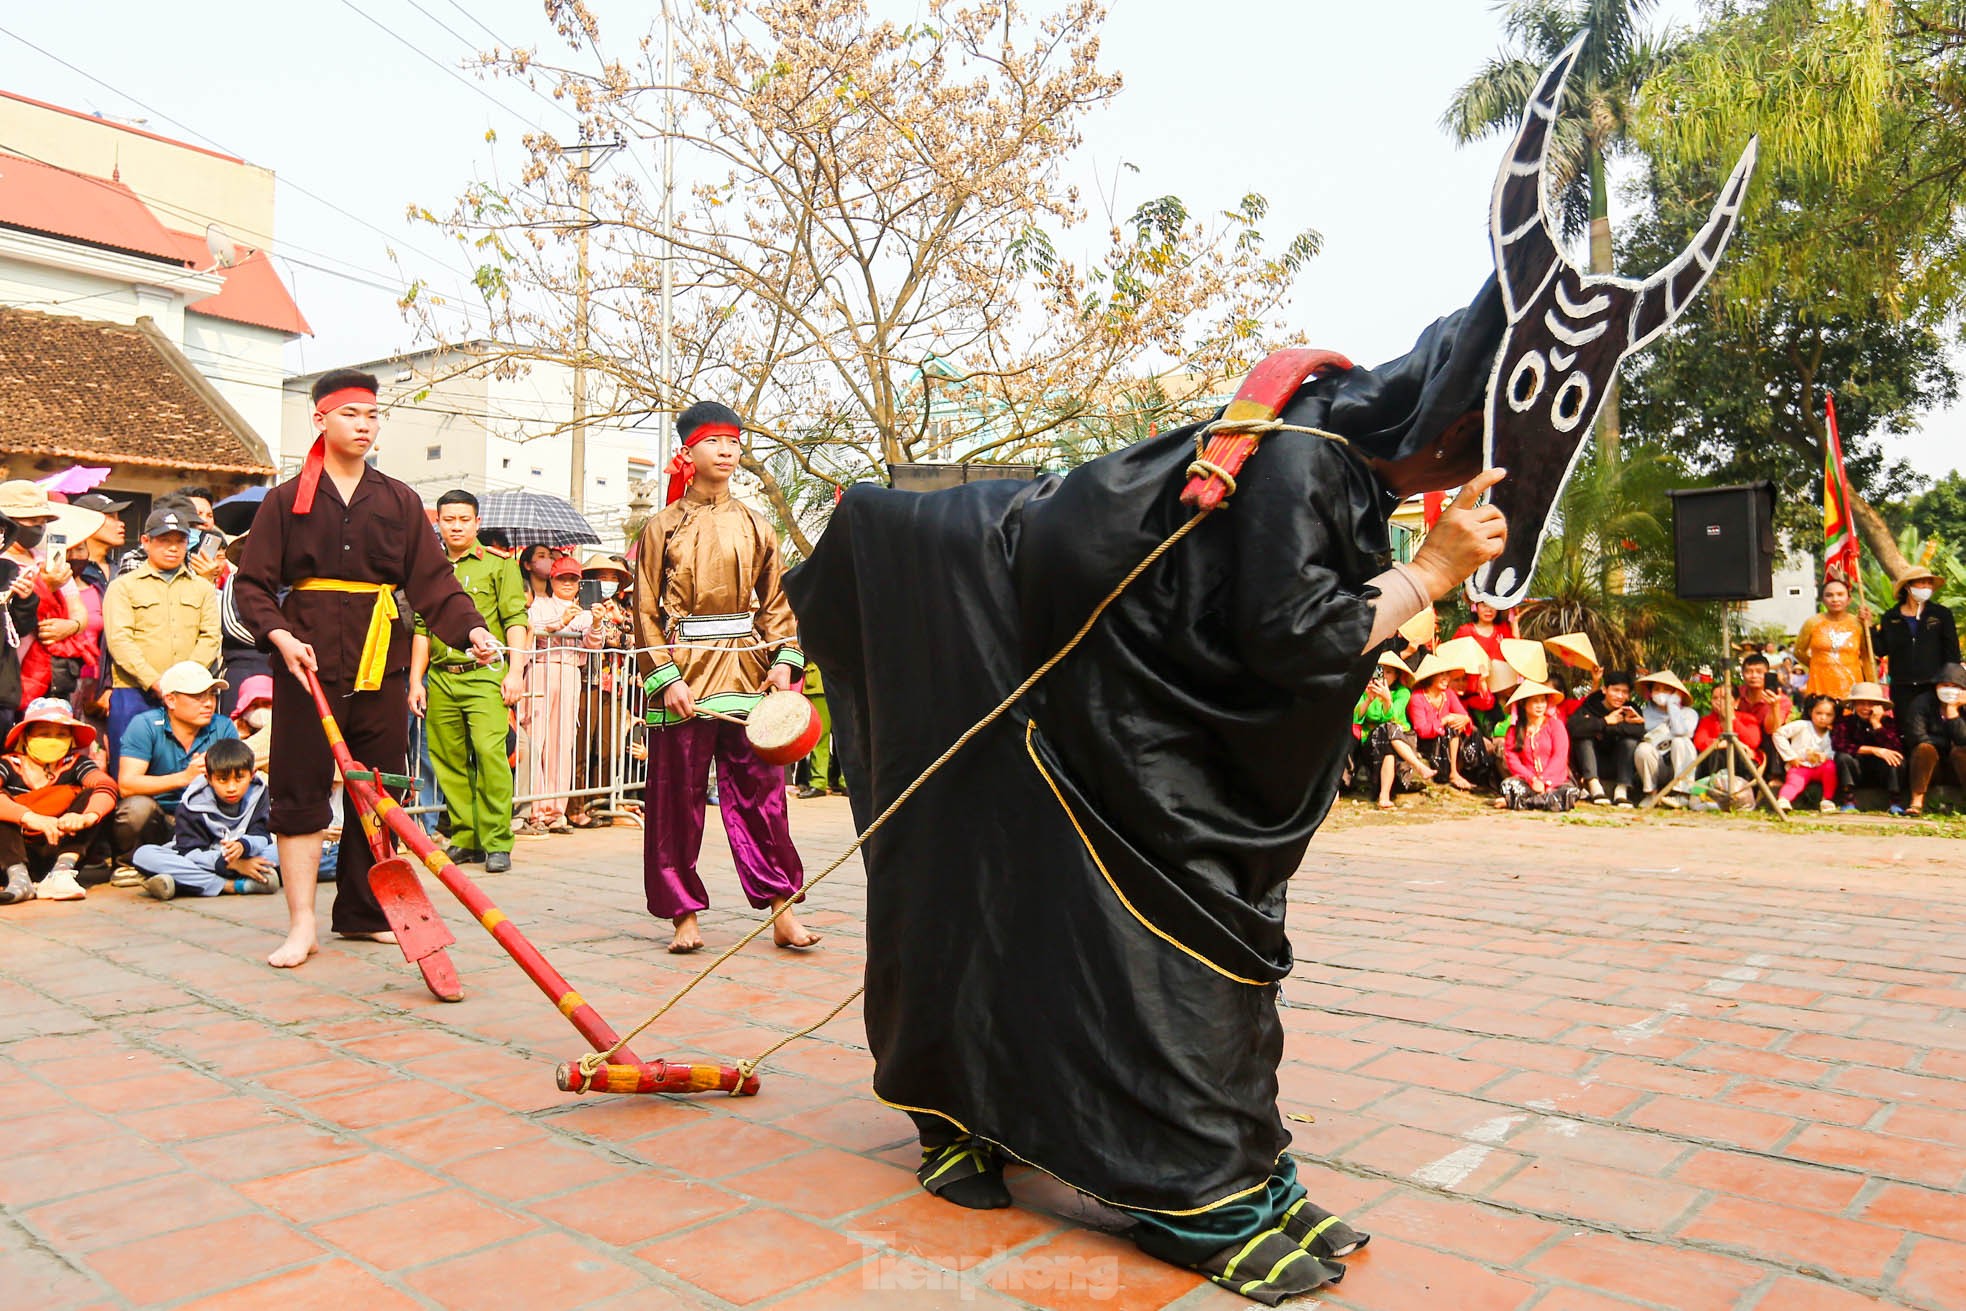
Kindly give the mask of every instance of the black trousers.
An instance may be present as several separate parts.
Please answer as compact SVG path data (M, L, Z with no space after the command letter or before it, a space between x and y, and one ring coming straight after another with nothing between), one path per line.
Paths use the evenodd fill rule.
M1639 740L1624 734L1600 739L1578 738L1572 739L1572 765L1579 781L1599 780L1602 784L1631 786L1636 778L1635 755Z
M314 700L279 660L273 665L274 701L269 771L271 791L270 828L275 835L305 835L331 827L331 791L336 778L334 762ZM324 691L351 755L362 765L384 772L406 774L409 731L406 669L388 674L377 691L354 693L351 682L323 682ZM338 933L363 934L387 931L389 927L370 886L368 875L375 862L352 798L344 793L331 928Z
M109 819L105 817L95 825L74 834L61 834L59 842L49 843L37 834L30 837L22 826L16 823L0 822L0 874L15 865L25 865L34 879L39 880L51 870L60 854L74 854L80 862L89 855L92 849L107 846ZM77 814L84 812L90 794L83 792L62 813Z
M1903 763L1893 767L1874 755L1855 755L1838 752L1835 758L1839 784L1839 797L1846 802L1853 802L1856 789L1861 786L1884 788L1891 802L1902 803L1906 796L1909 767L1909 754Z

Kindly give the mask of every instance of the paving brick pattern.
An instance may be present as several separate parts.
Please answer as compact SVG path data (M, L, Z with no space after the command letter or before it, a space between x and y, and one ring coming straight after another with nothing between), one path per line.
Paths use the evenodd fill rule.
M1936 838L1782 834L1762 824L1480 816L1417 826L1341 820L1321 837L1293 890L1292 926L1301 961L1283 990L1287 1036L1281 1095L1313 1195L1376 1236L1326 1303L1368 1311L1831 1311L1966 1307L1966 895L1956 845ZM1248 1305L1080 1224L1072 1193L1042 1176L1012 1177L1020 1208L970 1216L918 1193L908 1121L874 1102L857 1007L780 1055L756 1099L569 1098L553 1088L551 1066L581 1049L555 1011L440 890L469 1000L436 1004L391 947L334 944L298 975L262 966L282 913L271 897L155 902L103 888L86 901L0 910L0 1311L78 1307L365 1308L1223 1308ZM518 874L485 880L487 890L611 1022L625 1029L699 963L666 956L663 927L640 914L638 833L620 830L521 844ZM825 947L806 958L755 944L636 1047L644 1054L746 1056L823 1014L858 982L864 881L852 865L810 898ZM850 839L843 802L797 803L794 829L814 869ZM715 831L706 845L712 945L730 942L746 921Z

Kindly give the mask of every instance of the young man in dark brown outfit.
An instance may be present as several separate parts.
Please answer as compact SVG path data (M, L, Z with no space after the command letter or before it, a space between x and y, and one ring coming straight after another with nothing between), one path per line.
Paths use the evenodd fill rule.
M456 579L416 491L365 463L380 429L375 377L353 370L336 370L314 383L316 441L300 474L269 492L254 521L235 586L239 617L282 662L274 666L271 827L277 839L290 919L289 936L267 959L275 968L296 968L317 950L314 897L324 834L330 824L334 765L317 710L300 677L309 670L317 674L352 756L374 769L401 773L406 767L408 728L407 677L412 631L393 601L396 587L437 635L486 664L498 658L498 645ZM352 804L345 799L332 928L340 936L394 942L367 880L373 859Z

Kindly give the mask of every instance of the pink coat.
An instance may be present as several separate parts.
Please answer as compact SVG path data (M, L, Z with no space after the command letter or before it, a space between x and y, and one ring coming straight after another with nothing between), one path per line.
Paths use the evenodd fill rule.
M1505 743L1505 761L1510 774L1529 783L1539 778L1547 786L1552 787L1569 782L1569 743L1567 729L1554 714L1546 717L1541 728L1525 751L1520 744L1520 738L1525 735L1523 725L1512 726L1508 731Z
M1409 722L1416 736L1423 739L1434 739L1443 734L1442 721L1445 717L1456 715L1471 718L1461 699L1453 690L1448 689L1439 707L1435 708L1424 693L1413 692L1408 705Z

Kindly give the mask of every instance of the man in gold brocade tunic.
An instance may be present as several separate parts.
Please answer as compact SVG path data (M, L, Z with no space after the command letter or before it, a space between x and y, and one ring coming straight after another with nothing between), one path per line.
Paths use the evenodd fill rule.
M696 917L709 903L697 871L711 763L716 767L720 808L740 884L754 907L781 911L803 886L803 867L789 834L783 770L758 759L739 724L698 714L743 715L770 689L788 689L804 668L794 618L781 586L782 562L772 524L731 496L729 483L742 451L737 414L714 402L699 402L677 417L683 449L672 464L668 503L642 530L638 548L635 626L649 701L649 768L645 804L644 873L649 911L675 924L671 952L692 952L704 945ZM780 947L810 947L819 939L786 910L774 924L774 939Z

